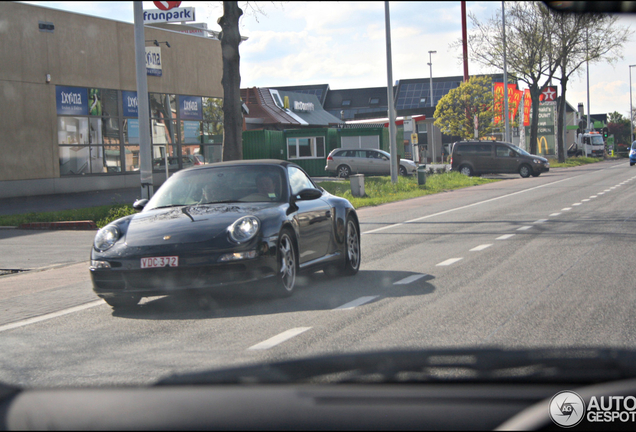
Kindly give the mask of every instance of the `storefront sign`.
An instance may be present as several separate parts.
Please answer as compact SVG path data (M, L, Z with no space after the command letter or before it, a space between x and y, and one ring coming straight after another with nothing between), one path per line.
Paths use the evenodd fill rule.
M294 110L299 111L306 111L304 112L314 111L314 104L312 103L306 103L299 101L294 101Z
M201 134L200 131L200 122L196 121L184 121L184 143L192 144L195 143L199 143Z
M56 86L56 107L58 115L88 115L88 92L86 88L72 87L60 86Z
M202 97L184 96L179 96L180 110L180 117L183 121L184 119L191 120L203 120L202 109Z
M152 46L150 47L145 47L146 59L146 63L147 75L156 76L162 76L161 47Z
M137 92L131 91L122 91L122 103L123 113L124 117L138 117L138 103Z
M129 119L127 125L128 123L128 143L131 144L139 144L139 120L137 119Z
M195 21L195 8L191 7L184 7L182 8L175 8L168 11L162 11L158 9L144 11L143 14L144 24L157 23L184 22Z

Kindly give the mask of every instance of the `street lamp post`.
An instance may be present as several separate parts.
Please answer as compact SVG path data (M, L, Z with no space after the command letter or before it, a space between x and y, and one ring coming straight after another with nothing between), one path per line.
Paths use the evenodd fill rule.
M432 54L436 53L436 51L428 51L429 55L429 61L428 65L430 66L430 101L431 107L434 107L433 87L432 76ZM434 120L434 116L432 116L433 121L431 124L431 131L432 159L432 163L435 163L435 142L434 123L433 125Z
M630 86L630 114L629 112L630 120L630 142L634 143L633 142L634 140L633 131L634 127L633 126L633 116L632 95L632 88L631 69L632 67L636 67L636 65L629 65Z

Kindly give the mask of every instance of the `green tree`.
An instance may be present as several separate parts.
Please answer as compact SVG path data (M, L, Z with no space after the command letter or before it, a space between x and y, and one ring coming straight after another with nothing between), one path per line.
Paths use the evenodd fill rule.
M434 113L435 125L445 134L459 136L465 139L471 139L474 135L474 116L478 117L478 136L483 137L492 133L493 125L493 102L492 79L487 76L472 76L469 81L461 84L441 98Z
M561 118L566 106L566 96L568 80L575 73L581 71L581 67L587 62L597 62L602 60L611 64L621 57L621 51L624 44L628 41L633 32L616 24L618 17L606 14L569 14L552 12L553 18L555 24L551 33L555 50L553 57L558 58L555 78L561 82L561 95L558 108L559 118ZM565 161L565 148L563 140L564 125L563 121L558 121L557 142L559 163Z
M530 137L530 152L536 154L538 130L538 115L539 97L542 90L549 82L556 70L558 58L553 56L552 41L550 37L546 37L552 30L554 24L549 10L540 2L506 2L506 42L507 66L508 72L513 74L528 85L532 100L531 132ZM503 70L503 29L501 12L482 24L473 14L469 15L473 25L468 41L472 58L485 66L499 70Z
M620 144L626 144L630 143L631 138L630 133L630 120L626 118L621 114L615 111L615 112L608 114L608 130L610 135L614 135L614 141L617 145Z

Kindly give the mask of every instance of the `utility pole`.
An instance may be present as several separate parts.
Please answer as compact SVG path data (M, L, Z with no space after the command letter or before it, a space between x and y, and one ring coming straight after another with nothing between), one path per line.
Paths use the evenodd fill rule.
M396 127L395 122L396 118L393 93L392 65L391 50L389 2L385 1L385 27L386 31L387 61L387 87L388 103L389 125L390 153L390 159L391 167L390 171L392 184L396 184L398 180L397 154L396 133Z
M630 65L629 67L630 89L630 111L629 115L630 117L630 143L633 143L634 139L634 135L633 132L634 128L633 121L633 116L632 95L632 86L631 69L632 67L636 67L636 65Z
M432 76L432 54L436 53L436 51L428 51L429 55L429 61L428 65L430 66L430 99L431 107L434 107L433 87ZM433 116L433 121L431 124L431 131L432 159L432 163L435 163L435 143L434 120L434 116Z
M505 20L505 10L504 1L502 1L502 17L503 39L503 67L504 95L504 112L505 122L504 139L503 141L507 142L511 142L510 135L509 115L508 96L508 85L507 72L506 49L506 43Z
M134 35L137 90L138 119L139 135L139 148L141 191L141 199L151 199L153 192L152 151L150 141L150 120L147 79L144 29L143 10L142 1L134 1Z

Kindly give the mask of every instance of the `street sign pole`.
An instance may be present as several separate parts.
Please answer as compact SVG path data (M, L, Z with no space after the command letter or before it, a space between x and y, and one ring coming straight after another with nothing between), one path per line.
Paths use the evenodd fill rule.
M390 23L389 2L385 0L385 23L386 35L387 57L387 85L389 124L390 156L391 169L390 170L392 184L396 184L398 180L396 132L396 126L395 124L396 118L393 93L392 74L391 42L390 33Z
M134 1L134 32L137 93L138 116L139 130L139 158L141 182L141 199L150 199L153 194L152 157L150 138L150 119L147 80L143 10L142 1Z

